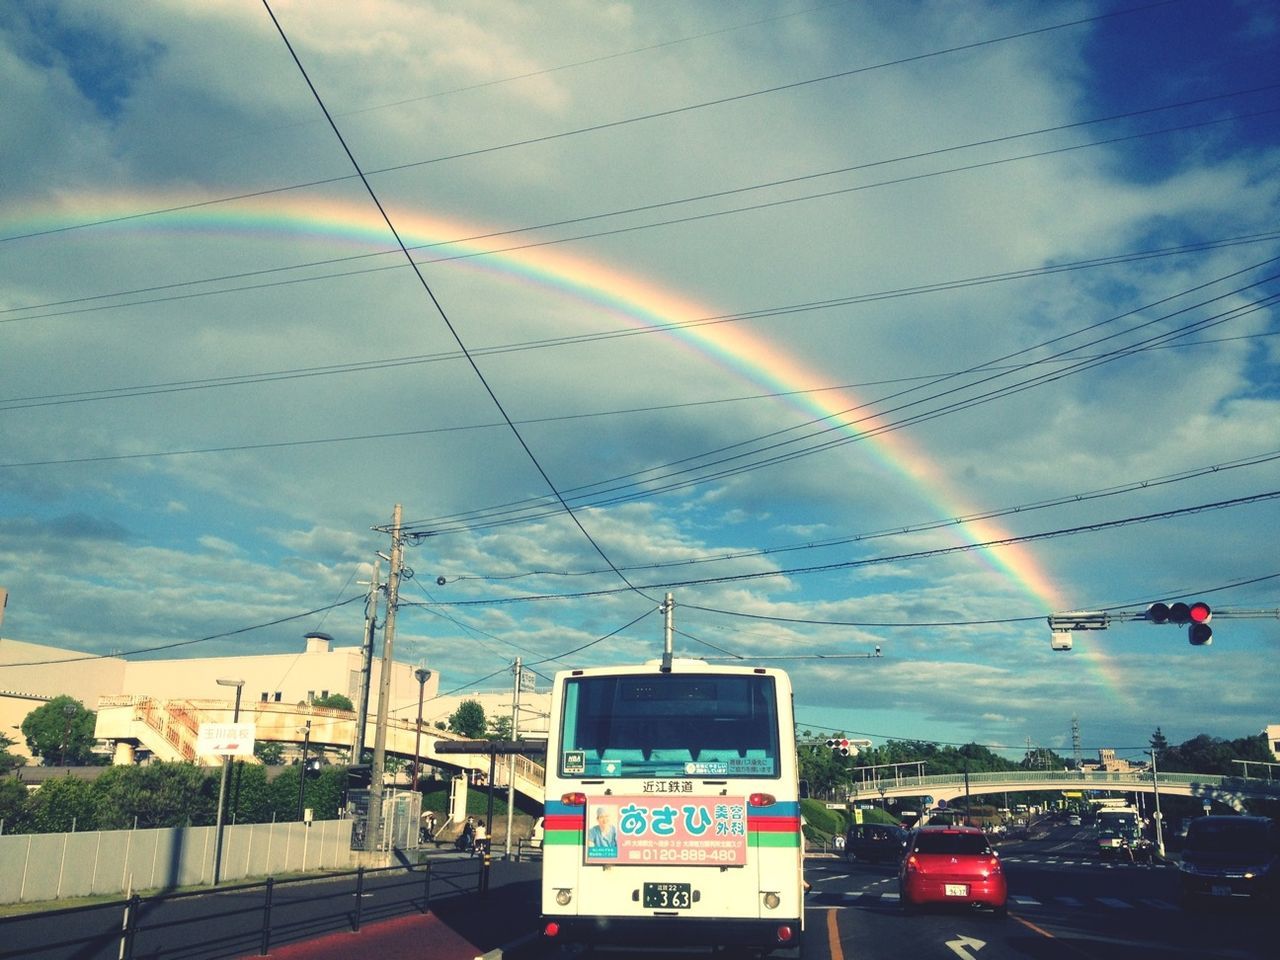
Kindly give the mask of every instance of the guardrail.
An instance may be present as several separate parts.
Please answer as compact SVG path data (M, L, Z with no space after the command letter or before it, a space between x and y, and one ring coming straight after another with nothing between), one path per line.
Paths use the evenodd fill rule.
M0 958L31 960L128 960L159 955L206 959L243 956L255 952L264 957L274 946L340 931L359 932L363 923L413 913L427 913L433 902L453 896L481 893L484 866L454 860L447 869L428 864L367 869L223 887L218 890L131 897L118 901L0 918Z

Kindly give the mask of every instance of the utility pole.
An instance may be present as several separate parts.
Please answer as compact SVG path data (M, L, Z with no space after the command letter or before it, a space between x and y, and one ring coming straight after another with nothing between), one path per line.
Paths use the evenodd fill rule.
M387 606L384 621L384 633L373 759L371 774L368 843L381 845L384 828L382 810L385 761L386 730L389 708L392 660L399 581L403 564L401 531L402 505L395 504L391 532L392 541L387 589Z
M674 609L674 600L672 592L667 592L663 603L660 608L664 615L664 651L662 659L661 672L666 673L671 672L673 655Z
M351 759L352 764L363 764L369 700L378 597L380 584L380 558L375 558L366 605L365 630L362 648L361 677L356 716L356 726Z
M1076 771L1082 771L1082 753L1081 738L1079 720L1077 715L1073 715L1072 720L1072 737L1073 755Z
M504 858L510 861L514 813L514 785L516 757L514 753L508 756L507 822L504 849ZM518 725L519 721L519 704L522 681L522 658L517 656L513 668L514 675L512 721L510 740L519 741Z

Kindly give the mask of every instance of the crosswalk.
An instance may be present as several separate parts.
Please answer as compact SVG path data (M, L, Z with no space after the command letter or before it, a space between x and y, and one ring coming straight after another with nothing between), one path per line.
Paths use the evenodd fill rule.
M1176 869L1176 865L1168 862L1155 862L1151 863L1048 856L1005 856L1000 859L1006 864L1048 865L1072 867L1091 868L1106 870L1130 870L1134 869L1147 870Z
M1011 908L1026 910L1040 908L1079 910L1104 910L1122 912L1143 909L1176 912L1182 909L1175 903L1157 898L1136 898L1132 900L1114 897L1101 897L1085 898L1065 896L1039 898L1012 894L1008 897ZM846 907L884 905L896 905L899 900L898 892L868 890L822 895L815 905L830 907Z

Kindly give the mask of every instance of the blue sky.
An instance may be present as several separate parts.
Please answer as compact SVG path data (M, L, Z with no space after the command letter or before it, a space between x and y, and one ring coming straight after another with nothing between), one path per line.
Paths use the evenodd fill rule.
M422 283L409 267L261 4L156 2L146 5L34 2L1 13L0 270L0 582L11 591L3 636L100 652L175 647L183 655L297 650L309 629L358 642L365 582L396 502L422 538L408 550L396 651L442 672L442 689L494 684L517 654L543 671L656 656L663 635L656 602L673 582L681 653L789 658L801 723L874 735L1069 751L1073 715L1086 747L1139 748L1158 725L1171 740L1252 734L1276 719L1275 618L1222 616L1280 608L1275 549L1279 439L1275 305L1280 244L1275 6L1255 3L578 2L271 4L284 31L382 207L420 261ZM1204 597L1219 611L1214 645L1192 650L1180 630L1125 620L1149 601ZM1059 608L1114 609L1114 625L1054 654L1043 618Z

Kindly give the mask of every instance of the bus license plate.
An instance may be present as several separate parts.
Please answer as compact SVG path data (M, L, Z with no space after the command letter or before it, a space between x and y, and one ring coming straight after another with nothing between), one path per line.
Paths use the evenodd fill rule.
M691 905L691 883L644 883L642 888L643 904L644 908L673 909L688 909Z
M945 896L954 897L967 897L969 892L968 886L964 884L946 884L944 891Z

